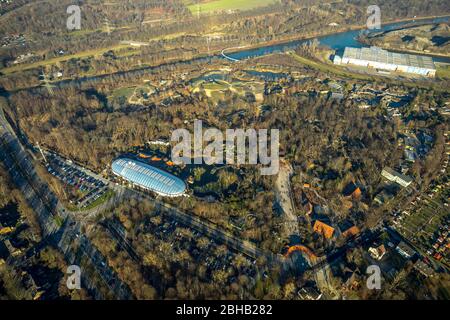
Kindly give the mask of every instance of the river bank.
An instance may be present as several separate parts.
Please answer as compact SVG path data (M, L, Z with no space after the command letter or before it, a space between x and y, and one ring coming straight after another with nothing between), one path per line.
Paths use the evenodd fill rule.
M349 26L345 26L341 28L337 29L332 32L328 32L322 33L318 32L314 34L305 36L298 36L284 37L280 39L265 42L253 45L241 46L226 48L221 51L231 54L249 50L253 50L273 46L279 46L288 45L293 42L302 41L307 41L312 40L318 38L323 38L341 34L350 32L355 31L360 31L365 29L368 27L365 25L353 25ZM443 15L441 16L429 16L417 18L413 18L399 19L389 21L381 24L382 27L393 26L399 24L410 22L414 23L437 19L450 18L450 15Z
M387 46L381 45L377 46L381 48L392 52L401 53L406 53L418 55L428 56L434 58L448 58L450 61L450 54L434 53L408 49L398 49ZM372 44L370 42L360 41L366 45L369 46ZM440 62L438 61L434 61L438 63ZM450 64L450 62L447 62L447 64Z
M50 83L55 86L61 87L75 83L82 83L88 81L95 81L98 79L103 79L110 76L135 73L137 74L156 69L160 67L176 63L181 63L200 62L203 60L206 62L213 58L223 57L222 53L230 50L239 49L226 54L233 61L243 60L258 56L262 56L278 52L284 52L294 49L304 42L317 38L321 44L327 46L336 51L341 50L345 47L362 47L363 45L356 39L360 31L366 27L361 25L343 28L344 31L325 33L299 37L285 38L274 41L266 42L250 46L242 46L214 51L209 57L202 54L186 60L175 59L160 65L150 66L143 66L138 68L106 74L89 76L73 79L66 79ZM449 19L450 15L443 16L414 18L397 20L383 23L382 29L377 31L385 31L389 29L397 28L403 24L411 22L423 22L441 20L445 21ZM441 62L450 63L450 57L436 57L436 62ZM10 91L14 92L41 87L40 85L22 88Z

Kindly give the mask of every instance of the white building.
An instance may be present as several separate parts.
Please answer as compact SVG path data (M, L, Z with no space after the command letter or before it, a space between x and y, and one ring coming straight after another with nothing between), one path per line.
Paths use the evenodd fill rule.
M395 182L404 187L408 187L413 181L412 177L406 176L388 167L385 167L382 172L382 176L390 181Z
M381 260L384 256L386 254L386 250L383 244L377 247L370 247L368 250L368 251L373 258L377 260Z
M401 241L396 248L397 252L401 255L406 259L410 259L411 258L416 254L415 250L408 245L405 242Z
M416 74L428 77L435 77L436 73L436 69L432 57L425 56L406 54L397 53L384 50L378 47L362 48L358 48L346 47L343 55L341 59L334 57L334 64L348 65L352 65L383 70L394 71Z

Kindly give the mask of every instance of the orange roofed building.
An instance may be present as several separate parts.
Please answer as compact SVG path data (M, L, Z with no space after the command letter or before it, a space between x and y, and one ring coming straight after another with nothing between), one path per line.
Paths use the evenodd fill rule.
M358 186L352 194L352 196L355 200L359 200L361 197L362 193L360 188Z
M345 238L358 235L360 232L359 228L357 226L353 226L343 232L342 234Z
M330 239L332 238L335 231L336 230L332 227L318 220L317 219L313 227L314 232L316 232L322 234L325 238Z
M351 199L359 201L362 195L362 190L354 183L356 182L351 182L344 188L343 193L344 197L351 200Z

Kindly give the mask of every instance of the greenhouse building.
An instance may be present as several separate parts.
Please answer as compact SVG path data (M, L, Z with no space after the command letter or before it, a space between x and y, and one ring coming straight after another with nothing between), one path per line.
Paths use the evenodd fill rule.
M346 47L342 58L336 55L334 58L334 64L343 65L352 65L383 70L396 71L415 74L427 77L435 77L436 73L436 68L432 58L427 56L415 55L392 52L373 46L369 48L358 48Z
M116 159L112 164L112 172L116 175L138 187L155 192L159 195L167 197L176 197L184 195L186 190L186 184L180 179L169 173L142 162L126 158Z

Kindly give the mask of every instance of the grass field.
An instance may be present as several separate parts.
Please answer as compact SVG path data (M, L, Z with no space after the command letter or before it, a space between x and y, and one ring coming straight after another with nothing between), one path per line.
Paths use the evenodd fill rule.
M116 90L112 93L112 97L113 99L117 99L121 97L125 97L128 100L129 97L134 93L136 86L131 86L133 87L123 87Z
M228 83L216 82L214 83L207 83L203 84L203 88L206 90L224 90L228 89L229 85Z
M114 191L110 190L107 191L107 192L87 206L88 207L83 208L84 211L93 209L98 206L104 203L114 196Z
M450 79L450 66L448 65L444 66L438 66L437 69L436 74L438 78L443 79Z
M259 7L267 6L274 3L279 3L279 0L214 0L207 2L197 4L197 0L183 0L184 3L194 15L200 11L201 14L209 14L214 12L232 10L242 10L240 11L250 10Z
M298 55L293 52L289 52L290 55L298 62L302 64L321 71L324 72L328 72L336 74L340 76L359 79L362 80L372 80L373 78L367 75L365 75L353 73L348 72L341 68L335 67L334 65L321 63L314 61Z

